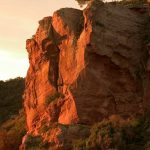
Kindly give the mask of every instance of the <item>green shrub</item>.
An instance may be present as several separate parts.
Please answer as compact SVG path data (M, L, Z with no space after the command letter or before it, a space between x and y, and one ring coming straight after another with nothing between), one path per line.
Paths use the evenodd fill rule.
M144 25L145 28L144 31L145 34L144 37L144 43L146 44L150 43L150 18L149 16Z
M49 146L49 143L47 142L43 142L42 138L43 137L39 136L28 135L27 139L25 143L25 146L26 150L47 150Z
M50 131L48 130L52 128L52 126L48 125L50 126L44 125L40 128L39 132L40 134L45 133L48 131Z
M62 93L56 92L55 93L48 96L47 97L45 102L46 106L50 104L52 102L58 99L59 98L64 98L64 95Z
M76 141L75 140L73 147L74 150L86 150L86 140L81 139Z
M146 34L144 38L144 41L147 45L150 41L150 33L148 34Z
M91 129L91 133L89 137L85 139L79 139L78 141L74 142L74 150L78 150L82 149L87 150L131 150L144 150L143 146L144 147L148 147L149 146L150 136L150 122L149 118L142 118L138 119L133 119L129 121L117 122L110 120L105 120L101 122L94 125Z

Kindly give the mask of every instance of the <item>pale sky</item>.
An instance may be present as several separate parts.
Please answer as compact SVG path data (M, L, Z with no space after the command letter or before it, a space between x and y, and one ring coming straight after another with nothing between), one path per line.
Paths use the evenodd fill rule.
M35 34L36 30L38 26L38 21L42 19L43 17L47 16L51 16L55 10L65 7L67 7L80 8L75 0L0 0L0 80L5 80L10 78L14 78L20 76L24 77L26 74L28 67L28 55L25 48L26 39L31 38L33 34Z

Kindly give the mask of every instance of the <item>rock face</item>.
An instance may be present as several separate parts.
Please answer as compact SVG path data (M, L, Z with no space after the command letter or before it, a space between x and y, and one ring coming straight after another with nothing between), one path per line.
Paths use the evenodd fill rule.
M100 2L95 0L90 3L84 11L70 8L66 8L56 11L52 17L45 17L43 20L39 21L39 27L32 39L27 40L26 46L29 56L30 65L26 79L26 88L24 96L24 105L27 119L28 133L32 133L35 135L39 135L39 131L43 125L48 125L57 123L60 125L52 131L51 136L40 134L46 139L55 143L53 149L63 149L64 141L57 140L57 135L63 135L63 125L76 124L80 124L91 125L114 114L118 114L123 117L126 118L143 114L144 110L143 99L144 95L143 82L142 77L144 70L144 65L143 38L143 31L142 33L144 19L137 14L127 9L120 6L114 6ZM69 135L76 134L70 130L66 131ZM77 137L76 135L73 139Z

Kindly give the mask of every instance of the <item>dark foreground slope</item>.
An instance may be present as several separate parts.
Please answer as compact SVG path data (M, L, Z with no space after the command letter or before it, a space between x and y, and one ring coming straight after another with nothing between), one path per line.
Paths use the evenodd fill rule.
M0 123L4 122L5 120L9 119L15 115L19 113L20 108L22 108L22 97L24 89L24 79L22 78L18 78L14 79L11 79L7 81L0 81Z
M22 96L24 89L24 78L14 78L16 79L11 79L4 82L5 81L0 81L0 150L18 150L21 143L22 137L24 136L25 132L25 117L24 112L22 106Z

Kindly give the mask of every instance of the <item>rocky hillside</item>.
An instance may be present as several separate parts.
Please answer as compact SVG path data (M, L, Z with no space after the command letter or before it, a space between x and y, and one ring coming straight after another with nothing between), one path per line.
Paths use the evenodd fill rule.
M26 79L26 86L24 96L24 102L28 131L20 148L25 150L34 149L66 150L75 149L90 149L87 145L81 144L81 148L74 146L75 141L85 138L92 142L92 135L89 130L94 124L112 116L118 116L122 122L129 120L129 118L134 118L148 114L150 103L150 94L149 90L150 86L149 69L149 53L150 47L148 47L149 37L148 29L149 25L148 15L142 15L132 11L122 6L113 5L109 4L105 4L97 0L93 0L83 11L70 8L61 9L55 12L52 17L46 17L39 22L39 27L33 38L27 40L26 47L29 54L30 65ZM100 149L105 150L110 149L110 145L105 148L105 144L101 145L102 136L100 134L97 138L99 141L99 147L91 147L91 149ZM117 126L118 135L122 133L121 127L126 125ZM111 120L106 123L112 130L114 126L109 126ZM134 127L140 124L137 123ZM124 149L131 149L126 147ZM135 135L137 132L133 132ZM143 139L141 136L139 139Z

